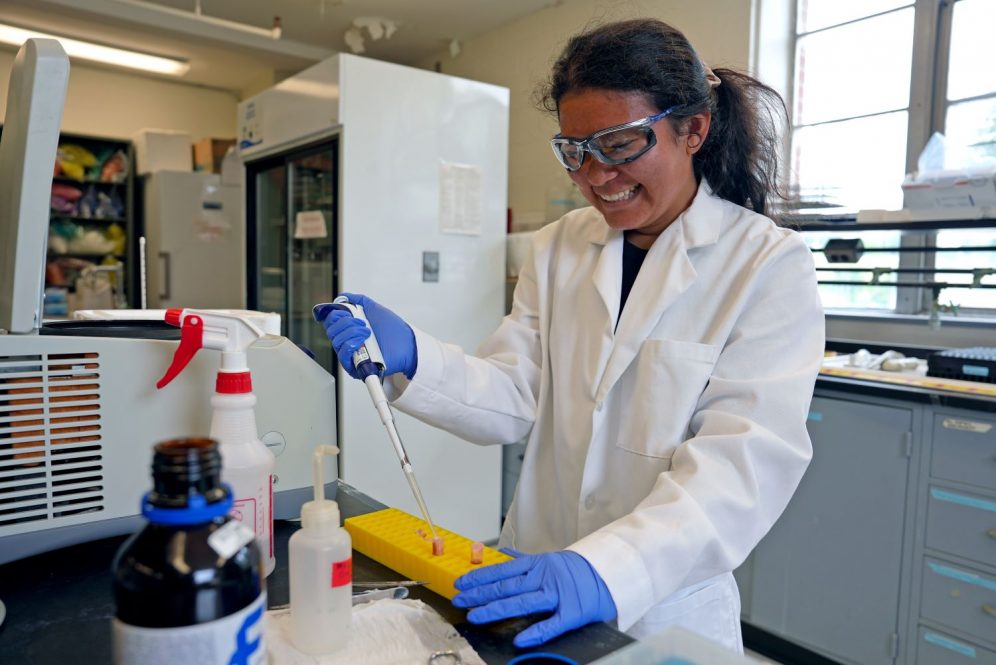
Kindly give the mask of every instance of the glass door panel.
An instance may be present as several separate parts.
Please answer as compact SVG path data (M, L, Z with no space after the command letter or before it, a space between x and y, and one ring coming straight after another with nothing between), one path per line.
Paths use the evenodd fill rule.
M332 142L289 156L287 161L289 242L290 250L290 268L287 295L288 311L287 318L289 339L310 349L320 364L331 372L335 369L333 352L322 327L315 322L312 316L312 305L321 302L330 302L336 295L335 270L336 144Z
M256 203L255 236L255 256L256 274L249 277L257 282L255 291L257 303L250 305L261 311L280 313L283 331L286 335L287 307L287 222L286 207L287 167L283 162L256 172L255 177Z

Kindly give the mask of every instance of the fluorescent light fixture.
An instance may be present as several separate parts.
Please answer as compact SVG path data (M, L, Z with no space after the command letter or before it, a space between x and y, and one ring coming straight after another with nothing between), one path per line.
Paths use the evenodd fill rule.
M0 42L20 47L28 38L46 38L58 40L70 57L163 74L181 76L189 70L189 64L185 61L116 48L20 28L0 23Z

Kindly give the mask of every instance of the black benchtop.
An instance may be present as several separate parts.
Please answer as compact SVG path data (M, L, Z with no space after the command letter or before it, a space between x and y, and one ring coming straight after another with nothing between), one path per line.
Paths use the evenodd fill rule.
M126 537L120 536L81 544L41 554L0 566L0 598L7 607L7 619L0 627L0 664L27 663L38 665L74 663L111 663L111 619L114 613L112 590L111 563L116 552ZM457 609L446 599L425 588L414 587L411 594L435 609L462 634L487 663L505 663L513 657L528 650L517 650L512 643L512 637L536 619L514 619L482 627L466 623L465 611ZM582 663L588 663L631 643L632 639L603 622L585 627L533 650L562 654ZM286 552L289 538L298 527L296 522L277 520L275 524L275 545L278 556L275 570L267 579L268 604L272 607L290 602ZM335 497L345 518L386 507L349 486L339 483ZM353 569L355 581L381 581L402 579L399 574L359 553L354 552Z

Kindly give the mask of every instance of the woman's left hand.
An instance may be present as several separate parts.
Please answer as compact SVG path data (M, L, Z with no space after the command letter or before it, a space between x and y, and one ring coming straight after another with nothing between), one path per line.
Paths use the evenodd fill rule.
M514 638L514 645L521 648L542 644L570 630L595 622L612 620L618 615L614 602L603 580L585 558L574 552L566 550L535 555L523 555L513 550L503 550L517 558L512 561L490 566L469 572L456 580L455 587L460 593L451 601L458 608L472 608L467 617L471 623L485 623L542 612L553 612L552 616L525 629Z

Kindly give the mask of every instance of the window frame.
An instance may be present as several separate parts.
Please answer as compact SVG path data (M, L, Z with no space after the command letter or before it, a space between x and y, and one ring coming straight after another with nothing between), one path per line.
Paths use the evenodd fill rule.
M905 163L907 173L915 171L919 155L934 132L943 132L948 108L947 86L954 7L960 0L913 0L901 6L806 32L799 32L798 19L799 0L755 0L754 7L751 61L755 72L782 93L790 113L782 147L782 156L786 166L791 165L792 138L799 127L816 126L827 121L795 125L794 111L796 104L796 58L799 38L912 7L914 12L912 54ZM887 325L897 320L928 320L933 296L927 288L898 287L896 309L879 312L840 308L827 311L829 329L831 318L877 320ZM972 327L996 325L996 308L964 311L963 318L942 315L945 325L958 326L964 324ZM931 252L900 252L899 268L933 268L935 253ZM925 229L914 231L902 231L901 245L936 246L936 233L924 233ZM791 179L790 170L785 168L786 179ZM996 96L996 91L978 98ZM829 122L836 122L850 118L840 118ZM781 29L783 38L776 36Z

